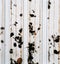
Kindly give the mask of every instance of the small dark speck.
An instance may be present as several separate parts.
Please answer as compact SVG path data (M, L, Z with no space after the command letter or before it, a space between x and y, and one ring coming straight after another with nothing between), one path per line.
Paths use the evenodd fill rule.
M48 0L48 4L51 4L50 0L49 2Z
M35 34L35 31L30 31L32 30L28 31L33 35Z
M28 23L31 25L32 25L32 22Z
M18 22L15 22L16 25Z
M50 9L50 5L48 3L48 9Z
M18 31L21 33L22 32L22 28Z
M18 64L20 63L16 63L18 62L14 60L15 59L10 58L10 64Z
M3 30L6 28L2 27L0 29Z
M19 43L18 47L21 48L22 47Z
M22 17L22 14L19 15Z
M33 0L28 0L31 1Z
M15 48L17 45L16 43L13 44Z
M54 39L54 35L50 36Z
M14 59L10 58L10 64L13 64L13 60Z
M9 8L12 9L12 7Z
M34 9L33 11L32 9L33 13L35 13Z
M37 47L40 48L40 46Z
M37 17L33 14L30 14L30 17Z
M1 39L1 43L4 43L3 39L2 41Z
M41 24L38 25L41 26Z
M38 41L41 42L41 41L42 40Z
M54 54L59 54L59 51L55 50L54 49Z
M40 30L40 27L37 29Z
M50 9L51 2L49 0L48 3L48 9Z
M60 36L58 35L54 40L54 42L59 42L60 40Z
M18 35L21 35L19 32Z
M48 16L47 19L50 19Z
M14 4L15 7L18 5Z
M52 43L49 44L52 45Z
M40 64L38 62L35 64Z
M52 40L48 39L49 42Z
M19 22L15 22L14 26L15 24L15 27L18 23Z
M10 52L11 55L13 53L13 49L10 49L9 53Z
M13 31L11 34L10 32L10 37L14 36L14 35Z

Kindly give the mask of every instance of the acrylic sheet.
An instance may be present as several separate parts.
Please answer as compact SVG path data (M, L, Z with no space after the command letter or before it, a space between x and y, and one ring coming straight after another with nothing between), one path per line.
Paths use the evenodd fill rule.
M60 64L60 0L0 0L0 64Z

